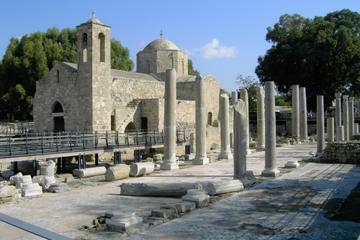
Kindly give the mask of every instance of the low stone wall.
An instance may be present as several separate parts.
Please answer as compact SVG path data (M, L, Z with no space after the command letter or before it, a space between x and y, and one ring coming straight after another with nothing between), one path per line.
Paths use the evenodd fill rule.
M343 163L360 164L360 141L353 141L349 142L338 142L328 143L324 151L324 161L329 162L339 163Z

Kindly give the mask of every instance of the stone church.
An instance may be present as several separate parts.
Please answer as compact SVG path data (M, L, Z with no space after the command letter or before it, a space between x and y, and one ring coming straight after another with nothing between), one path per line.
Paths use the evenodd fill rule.
M177 128L195 128L195 76L188 75L188 56L172 42L162 37L149 43L144 49L137 54L137 70L134 72L111 69L111 28L94 17L88 21L77 26L77 47L78 63L57 62L45 77L37 81L33 112L36 131L102 131L107 130L123 132L134 130L163 130L164 110L165 73L167 69L175 68L177 73ZM208 114L207 124L207 144L209 148L215 144L220 146L219 105L220 94L224 92L216 79L210 76L204 76L206 95L206 110Z

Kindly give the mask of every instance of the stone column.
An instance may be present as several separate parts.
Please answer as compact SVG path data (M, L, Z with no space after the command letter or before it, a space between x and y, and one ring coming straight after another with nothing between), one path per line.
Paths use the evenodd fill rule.
M350 96L348 104L349 112L349 141L354 134L354 124L355 119L354 116L355 118L354 107L354 99L355 98L351 97Z
M179 168L176 162L176 71L177 70L173 69L166 70L165 93L164 121L164 160L159 169L166 170L170 170Z
M327 141L330 142L334 142L334 118L332 117L328 117L327 120Z
M196 150L195 145L195 133L190 133L190 140L189 138L190 144L190 151L191 153L195 153L195 148Z
M335 108L336 106L335 115L335 123L336 127L341 126L342 124L342 119L341 102L341 95L340 93L336 93L335 95L336 99L336 103Z
M262 172L262 176L271 177L275 177L280 173L276 166L276 128L275 105L275 86L273 81L266 81L265 84L265 168Z
M237 101L234 107L233 134L234 132L234 179L239 179L246 173L247 151L247 142L245 136L247 136L248 129L248 125L246 124L247 120L247 110L246 103L241 99Z
M221 94L220 99L220 116L221 120L220 124L221 128L221 152L219 158L222 159L231 159L233 158L230 147L230 143L229 124L229 98L227 94Z
M258 86L256 90L257 96L257 151L263 151L265 148L265 117L264 98L265 94L262 86Z
M316 115L317 137L317 155L320 156L323 154L323 151L325 147L324 130L324 98L322 95L318 95L317 98L317 111Z
M336 140L337 142L344 141L344 126L337 126L336 129Z
M359 135L359 125L360 124L356 123L354 125L354 135Z
M247 111L247 119L246 124L248 125L247 129L249 130L249 112L248 95L248 91L245 89L241 89L240 92L240 99L244 101ZM250 150L249 147L249 143L250 139L249 133L248 131L246 136L243 137L247 139L247 151L249 154Z
M300 104L300 140L305 142L306 141L308 140L308 133L307 114L307 107L306 92L306 88L304 87L300 87L300 98L299 96Z
M232 105L235 105L238 99L238 97L237 93L238 95L237 91L232 91L231 95L232 99Z
M194 161L193 159L193 164L196 165L203 165L209 163L209 160L207 156L206 149L206 118L207 116L205 104L205 96L204 81L202 77L198 75L196 78L196 103L195 101L196 109L196 120L195 118L196 126L196 153Z
M350 140L349 135L349 114L348 101L348 97L347 95L343 95L343 117L344 135L344 141L348 141Z
M293 85L291 86L292 90L292 112L291 116L292 128L292 137L296 139L296 141L298 141L300 136L300 123L299 118L300 120L299 95L299 85Z

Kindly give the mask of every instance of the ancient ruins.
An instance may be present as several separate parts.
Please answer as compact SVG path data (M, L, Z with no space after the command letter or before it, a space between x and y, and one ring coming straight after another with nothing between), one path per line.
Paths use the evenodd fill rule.
M291 115L289 129L285 136L278 132L275 82L269 81L256 87L256 120L252 122L249 107L249 94L246 88L229 93L221 87L216 79L210 76L188 75L187 53L163 37L153 41L137 54L137 72L130 72L111 69L110 58L110 27L94 17L77 27L77 63L58 62L45 77L37 82L34 103L34 131L8 137L0 140L0 234L11 225L18 236L28 239L29 234L49 239L177 239L220 239L241 239L243 231L249 239L261 239L265 236L277 236L281 239L305 239L308 231L318 231L325 225L348 233L359 227L359 223L351 223L341 230L345 223L334 222L318 214L325 214L325 205L330 208L328 199L346 198L356 186L359 178L360 148L360 100L338 93L334 96L316 95L316 134L310 133L306 88L300 85L291 86ZM333 106L324 109L324 97L333 101ZM315 230L309 230L307 224L314 220ZM333 173L340 167L344 177ZM336 184L339 177L344 179Z

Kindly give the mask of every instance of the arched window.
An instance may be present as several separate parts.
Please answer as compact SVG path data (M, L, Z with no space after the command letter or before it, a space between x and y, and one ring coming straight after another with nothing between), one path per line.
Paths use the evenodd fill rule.
M105 37L103 33L100 33L98 37L99 39L99 46L100 50L99 48L100 52L99 52L100 54L100 62L105 62Z
M87 61L87 54L88 40L87 33L83 33L82 38L82 49L83 63L86 63Z
M125 132L129 132L137 130L136 129L136 127L134 123L132 122L131 122L126 126L125 131Z
M53 106L53 111L51 112L56 113L62 113L63 112L63 108L61 104L59 102L55 102Z
M208 125L212 125L212 112L208 112L208 119L207 123Z
M60 71L58 70L56 70L56 80L58 84L60 81Z

